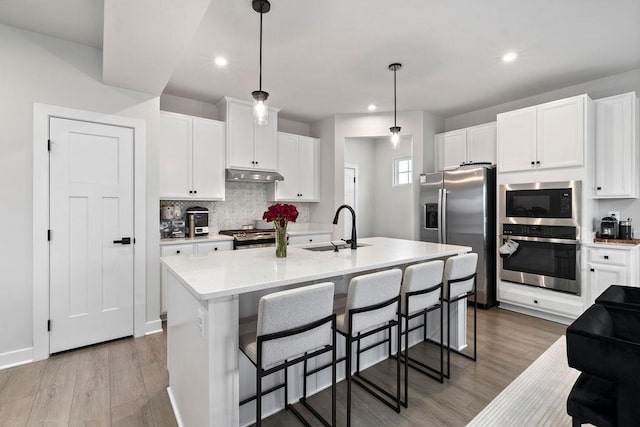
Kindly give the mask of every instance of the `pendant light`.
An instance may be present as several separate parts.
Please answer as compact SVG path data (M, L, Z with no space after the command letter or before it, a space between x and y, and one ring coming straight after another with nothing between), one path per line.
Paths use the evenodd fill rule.
M396 94L397 96L396 87L396 72L402 68L402 64L398 63L393 63L389 65L388 69L394 73L394 126L390 127L391 135L391 148L396 149L399 147L401 127L397 126L397 105Z
M269 93L262 90L262 18L264 13L268 13L270 10L270 2L267 0L253 0L252 5L253 9L260 14L260 36L259 59L259 90L251 92L254 99L254 105L253 112L255 125L264 125L268 124L268 110L266 102L269 95Z

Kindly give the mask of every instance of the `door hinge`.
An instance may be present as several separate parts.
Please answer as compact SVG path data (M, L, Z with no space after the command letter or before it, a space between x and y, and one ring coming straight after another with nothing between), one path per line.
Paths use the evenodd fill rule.
M47 149L50 153L51 149L51 142L50 138L47 142Z
M50 241L51 239L51 231L49 228L47 231L47 241Z
M50 332L51 330L51 322L50 318L47 322L47 331Z

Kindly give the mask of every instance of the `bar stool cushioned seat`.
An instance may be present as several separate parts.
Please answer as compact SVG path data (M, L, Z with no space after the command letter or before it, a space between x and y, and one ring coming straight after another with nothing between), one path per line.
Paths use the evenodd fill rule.
M262 297L259 302L255 336L245 331L240 338L240 349L255 366L257 371L256 386L256 396L243 400L241 405L256 399L256 425L261 426L261 397L284 387L285 408L291 410L304 425L309 425L302 415L288 402L287 383L288 379L287 368L304 361L306 382L307 360L327 352L333 352L332 363L326 367L332 367L332 420L330 424L314 409L306 401L306 386L300 402L325 425L335 425L336 414L335 407L336 358L335 343L335 315L333 311L334 283L328 282L273 293ZM262 391L262 378L280 370L284 370L285 382L266 391ZM241 329L246 329L246 325L241 323Z
M405 269L401 289L401 311L402 323L401 327L404 337L404 363L405 377L403 406L408 407L408 368L410 367L442 383L443 379L443 313L441 304L444 263L441 259L409 266ZM438 345L440 349L440 368L436 369L417 359L410 356L409 345L409 332L423 328L423 341L428 342L427 329L428 312L438 309L440 313L440 321L439 325L440 335L440 341ZM422 317L423 319L421 324L412 327L408 326L411 319Z

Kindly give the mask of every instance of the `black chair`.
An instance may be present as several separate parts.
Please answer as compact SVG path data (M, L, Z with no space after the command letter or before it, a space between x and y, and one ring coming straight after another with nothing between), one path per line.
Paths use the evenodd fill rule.
M573 419L574 427L588 422L599 426L638 426L640 421L640 311L622 307L604 306L596 304L588 309L566 329L568 365L583 372L570 392L567 403L567 412Z
M640 311L640 288L636 287L617 285L610 285L595 301L596 304L608 306L621 307Z

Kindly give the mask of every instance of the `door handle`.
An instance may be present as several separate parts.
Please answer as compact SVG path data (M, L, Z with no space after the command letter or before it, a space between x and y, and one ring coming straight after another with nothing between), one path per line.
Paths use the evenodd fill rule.
M128 245L131 244L131 238L129 237L124 237L120 239L122 240L114 240L113 243L116 244Z

